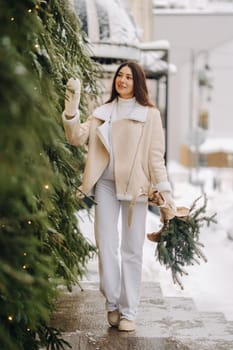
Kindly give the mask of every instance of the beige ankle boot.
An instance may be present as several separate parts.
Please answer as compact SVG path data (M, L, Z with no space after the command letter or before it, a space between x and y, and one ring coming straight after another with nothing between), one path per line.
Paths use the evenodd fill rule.
M119 311L117 310L113 310L115 311L109 311L107 314L107 316L108 322L111 326L116 327L119 325L120 317Z
M136 325L135 326L135 322L134 320L130 320L123 318L122 320L121 318L119 323L118 330L121 331L135 331Z

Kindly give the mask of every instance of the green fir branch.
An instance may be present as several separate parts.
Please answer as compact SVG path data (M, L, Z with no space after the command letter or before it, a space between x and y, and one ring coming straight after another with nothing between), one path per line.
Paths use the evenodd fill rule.
M183 289L183 285L181 279L182 275L187 275L186 267L200 262L200 260L208 261L202 250L204 246L199 240L201 228L205 223L208 227L212 223L216 223L216 214L210 216L202 215L206 212L207 200L206 194L204 198L203 204L199 207L196 206L201 197L197 198L192 205L188 217L184 219L185 218L174 217L163 230L156 248L156 255L159 262L167 268L171 270L172 276L174 283L179 285Z
M70 7L70 2L66 0L43 0L8 1L0 0L0 20L1 24L0 39L0 73L1 77L0 94L1 101L0 120L1 134L0 143L1 153L0 186L1 197L0 206L0 338L1 348L9 350L39 349L40 326L48 325L55 301L58 296L58 284L65 284L69 289L83 277L88 261L92 256L96 248L87 241L80 231L76 213L80 209L84 208L85 204L75 196L76 187L80 185L85 157L85 149L77 149L66 144L61 115L64 105L65 82L71 77L78 77L82 80L81 115L84 120L87 110L87 96L94 99L101 92L96 82L99 75L99 67L91 58L85 35L81 30L79 20ZM56 339L51 336L51 345Z

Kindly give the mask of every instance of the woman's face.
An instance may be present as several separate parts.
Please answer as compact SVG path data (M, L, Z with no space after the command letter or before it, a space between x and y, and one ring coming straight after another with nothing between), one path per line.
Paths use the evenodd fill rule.
M126 99L132 98L134 95L134 86L133 75L131 70L128 66L124 66L119 71L115 80L115 88L120 97Z

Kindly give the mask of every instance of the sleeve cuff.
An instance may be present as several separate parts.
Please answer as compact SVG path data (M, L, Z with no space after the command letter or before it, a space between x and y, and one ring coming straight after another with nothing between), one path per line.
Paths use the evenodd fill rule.
M78 109L75 115L72 119L67 119L66 117L65 110L64 112L63 110L62 117L63 122L71 124L74 123L76 123L78 119L79 122L80 113Z
M164 191L172 192L172 189L170 183L167 181L163 181L165 182L161 182L157 184L155 185L157 186L155 186L158 191L161 192L166 192Z

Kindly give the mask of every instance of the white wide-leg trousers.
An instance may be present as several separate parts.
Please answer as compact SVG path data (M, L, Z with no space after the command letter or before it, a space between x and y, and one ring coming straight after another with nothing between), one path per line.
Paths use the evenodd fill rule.
M100 285L100 289L106 299L106 307L109 312L119 308L122 317L131 320L135 319L140 296L140 291L142 267L143 246L145 237L145 227L147 208L147 203L137 202L134 207L131 226L128 225L128 217L129 201L117 201L114 181L101 179L96 185L95 198L97 204L95 207L95 236L98 249ZM118 228L118 220L121 211L121 235L119 235Z

